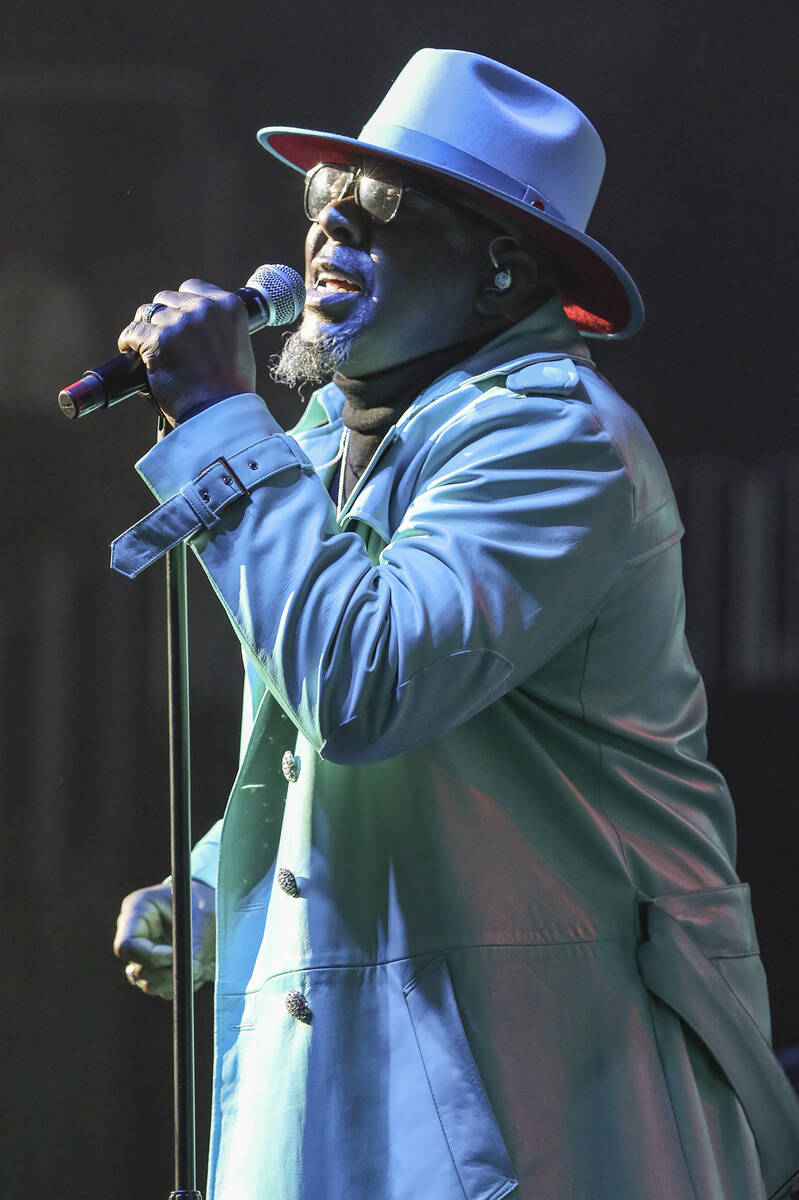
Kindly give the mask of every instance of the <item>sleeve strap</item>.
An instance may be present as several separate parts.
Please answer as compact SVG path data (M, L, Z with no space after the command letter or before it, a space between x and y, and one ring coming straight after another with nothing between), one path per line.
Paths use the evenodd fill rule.
M203 530L212 530L220 521L222 513L235 502L248 496L253 488L276 475L291 469L312 475L313 467L296 442L286 435L270 435L227 457L219 456L175 494L113 541L111 547L111 568L131 579L180 542Z

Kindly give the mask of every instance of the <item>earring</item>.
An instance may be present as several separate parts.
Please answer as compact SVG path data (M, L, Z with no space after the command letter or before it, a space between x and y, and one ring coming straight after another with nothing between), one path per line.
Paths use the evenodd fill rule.
M509 236L500 236L493 239L488 248L488 253L492 264L496 271L494 278L493 285L489 290L501 292L506 290L512 286L512 274L510 269L501 267L496 255L495 247L497 243L506 242L510 242L515 246L519 246L515 239Z

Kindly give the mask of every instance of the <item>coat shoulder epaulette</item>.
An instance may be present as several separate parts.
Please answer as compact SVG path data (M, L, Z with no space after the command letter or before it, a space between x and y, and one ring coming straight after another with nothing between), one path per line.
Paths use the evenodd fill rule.
M567 396L572 394L580 382L576 366L570 358L562 358L532 362L510 373L506 378L506 385L509 390L520 395L536 395Z

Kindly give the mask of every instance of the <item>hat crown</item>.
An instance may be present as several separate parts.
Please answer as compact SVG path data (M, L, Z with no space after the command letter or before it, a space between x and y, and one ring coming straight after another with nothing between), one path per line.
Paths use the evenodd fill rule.
M433 151L441 166L460 170L468 158L471 176L495 186L504 176L531 190L531 198L540 198L545 209L574 228L584 230L596 199L605 166L605 152L599 135L580 109L553 89L501 63L470 52L426 48L417 52L406 64L359 135L361 141L407 154L414 145L424 158Z

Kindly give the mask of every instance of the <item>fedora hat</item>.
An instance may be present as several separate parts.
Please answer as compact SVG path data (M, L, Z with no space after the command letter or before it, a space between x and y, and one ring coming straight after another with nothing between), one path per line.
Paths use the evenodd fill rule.
M644 308L634 281L613 255L584 232L604 173L605 154L601 139L589 121L573 103L545 85L494 60L470 52L426 48L417 52L403 69L357 138L288 127L265 127L258 132L259 143L279 159L302 173L321 162L346 164L366 155L409 165L490 213L501 223L502 217L547 245L566 268L567 287L562 296L565 313L585 335L613 339L632 336L643 323Z

